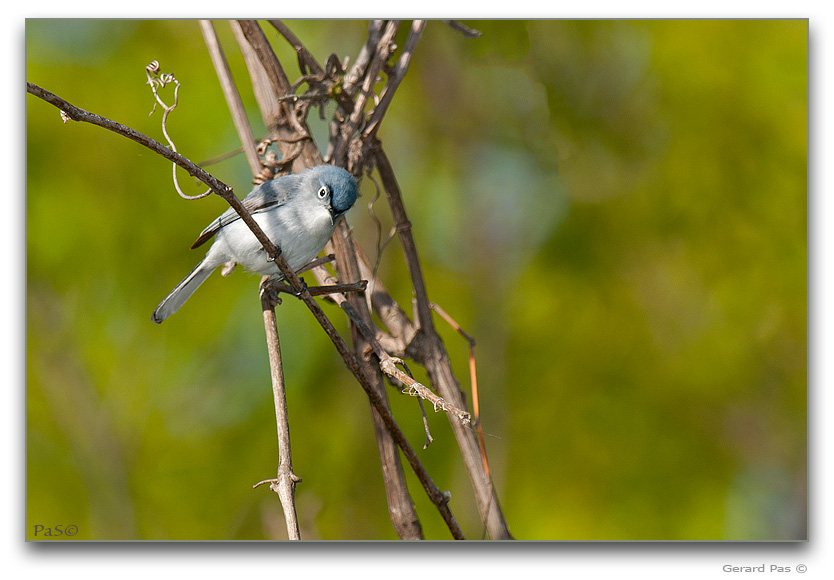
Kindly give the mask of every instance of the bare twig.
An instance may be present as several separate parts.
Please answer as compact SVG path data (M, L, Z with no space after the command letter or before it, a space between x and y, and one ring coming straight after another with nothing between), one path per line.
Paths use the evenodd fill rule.
M412 396L416 396L427 401L433 405L435 411L443 411L455 416L464 424L468 424L471 420L470 413L454 406L435 394L425 386L413 379L410 374L399 369L396 365L404 365L403 360L398 357L393 357L388 354L377 339L375 331L365 322L357 311L342 295L332 295L331 299L344 310L350 319L357 327L378 359L381 370L391 378L405 386L404 393ZM321 288L329 288L333 280L323 269L319 268L313 271L322 284L327 284Z
M207 184L212 192L228 200L234 197L232 189L172 149L163 145L157 141L127 126L76 107L54 94L32 83L27 81L27 92L51 104L60 110L62 118L82 122L86 122L103 128L125 137L148 148L186 170L190 175ZM238 201L237 205L244 212L248 214ZM234 201L229 202L235 207Z
M367 257L359 244L353 243L352 247L357 256L359 264L361 278L369 280L369 290L366 294L369 305L379 318L381 322L388 332L380 341L387 352L402 357L406 357L406 351L412 343L419 342L416 326L408 316L392 297L383 283L376 275L376 268L371 266Z
M345 76L344 90L351 97L355 94L359 87L357 84L365 76L367 68L379 44L383 30L387 24L387 20L373 20L369 23L368 30L368 37L354 63Z
M419 348L411 351L419 362L424 365L432 381L443 398L458 407L464 407L463 394L450 366L448 354L434 327L431 310L418 252L396 178L389 160L380 146L374 146L371 150L393 215L411 278L416 300L415 308L420 330L417 335L423 338ZM460 448L475 491L476 499L482 519L491 538L496 539L511 539L511 535L499 505L497 495L484 470L478 442L473 438L472 432L454 420L451 424Z
M410 375L403 372L395 366L398 364L403 364L403 360L385 355L380 361L380 368L389 376L399 381L405 385L404 393L413 396L415 396L427 401L433 405L435 412L439 411L443 411L457 418L464 425L471 423L471 414L454 406L435 394L426 387L413 379Z
M239 20L238 23L247 40L258 57L276 96L280 97L292 94L291 86L281 65L264 34L255 21L247 20ZM292 107L283 101L280 106L284 114L284 118L291 128L300 135L304 135L312 139L306 128L301 125Z
M279 496L284 513L289 540L301 540L295 504L295 485L302 480L293 473L288 414L282 362L275 313L276 295L263 283L261 289L261 300L269 357L279 445L279 465L276 479L270 482L270 488Z
M328 161L332 160L338 147L342 156L348 145L342 143L342 125L353 109L353 98L359 90L366 75L369 64L380 43L382 32L389 21L383 20L371 20L368 26L368 36L352 66L344 75L341 94L339 96L337 110L329 126L330 138L325 157ZM340 149L345 146L344 152Z
M242 20L231 22L239 43L246 59L255 92L262 114L267 125L274 134L283 157L282 162L283 166L294 173L299 173L304 169L320 164L323 160L303 120L299 119L292 104L283 98L292 94L292 87L280 63L257 22L249 20Z
M236 129L253 176L259 175L262 168L255 144L255 140L245 112L241 98L233 79L231 72L211 21L207 20L200 20L200 27L224 94Z
M410 64L415 48L421 37L425 26L425 20L415 20L412 24L404 49L397 63L388 74L388 81L379 98L379 103L375 108L362 134L364 140L372 139L376 134L382 119L387 111L394 93L404 77Z
M287 40L297 53L299 63L299 67L303 74L305 66L313 75L320 75L324 73L324 69L320 66L316 60L294 33L280 20L269 20L269 23Z
M273 136L278 133L283 120L283 110L278 101L265 70L246 37L239 21L231 20L229 24L244 59L254 93L264 124Z
M374 409L371 414L379 453L383 463L383 470L388 472L384 480L391 521L401 538L422 539L423 533L414 505L408 493L399 455L396 448L396 443L386 428L382 416ZM336 267L342 282L354 282L361 279L355 253L351 251L350 231L343 220L329 243L334 247L336 256ZM385 381L380 368L375 365L367 349L368 344L355 322L351 326L354 348L364 372L376 393L387 407L388 403ZM371 314L364 297L354 294L350 294L345 297L338 295L331 295L333 299L346 298L343 302L354 306L357 312L356 318L364 324L372 324Z
M479 394L477 380L477 371L474 348L476 343L475 339L463 330L461 326L436 303L430 303L430 308L436 312L455 330L468 342L469 350L470 383L471 387L474 417L475 417L475 424L478 432L479 442L485 474L487 479L491 481L490 470L485 447L485 442L479 412Z
M307 290L311 296L329 296L335 294L343 294L351 292L364 292L367 286L367 281L363 280L355 283L343 284L336 283L319 286L308 286ZM294 290L284 283L272 281L271 284L277 293L282 293L295 294Z
M483 33L477 30L466 26L460 22L455 20L446 20L445 22L453 29L461 33L468 38L476 38L480 37Z
M335 330L329 320L325 319L326 323L322 324L326 332L351 371L358 380L368 396L371 403L394 440L399 447L425 489L430 499L435 505L446 522L455 539L464 539L462 531L448 508L449 497L440 491L432 481L394 420L386 404L363 371L359 361L353 352L349 350L347 346Z
M342 125L339 137L335 146L332 159L338 164L343 164L351 168L347 158L350 143L354 135L360 128L364 121L364 112L367 102L373 95L373 87L383 67L387 62L395 47L393 41L399 26L399 21L389 21L386 26L373 53L360 90L356 97L353 109L348 119Z

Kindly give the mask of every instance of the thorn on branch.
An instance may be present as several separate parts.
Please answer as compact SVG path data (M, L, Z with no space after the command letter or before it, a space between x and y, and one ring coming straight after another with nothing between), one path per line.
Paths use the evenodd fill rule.
M278 493L278 488L281 483L281 479L277 478L272 478L270 479L262 480L252 485L254 489L266 484L269 484L271 490ZM302 479L292 472L288 473L292 484L296 484L302 482Z

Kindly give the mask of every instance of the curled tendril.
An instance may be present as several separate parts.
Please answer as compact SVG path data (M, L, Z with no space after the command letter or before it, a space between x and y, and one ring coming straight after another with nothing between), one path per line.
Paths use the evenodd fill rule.
M160 67L158 61L155 60L146 66L147 84L150 86L155 98L155 102L149 115L153 115L156 109L158 103L164 110L162 122L162 131L171 149L175 152L177 151L176 146L167 131L167 118L171 111L175 109L178 103L178 92L180 85L179 81L175 77L173 73L160 73ZM179 195L185 199L191 200L203 198L211 194L211 190L209 189L199 195L190 196L184 193L180 187L177 176L177 165L173 164L172 172L174 185ZM174 101L173 105L169 106L161 99L158 90L172 83L175 85L174 90Z

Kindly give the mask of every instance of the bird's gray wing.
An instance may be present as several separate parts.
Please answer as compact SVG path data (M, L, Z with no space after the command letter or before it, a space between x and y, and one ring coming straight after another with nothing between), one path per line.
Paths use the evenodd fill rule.
M253 189L242 201L242 205L249 213L253 215L284 204L296 190L300 181L300 175L286 175L267 182ZM213 237L219 229L241 218L233 208L229 208L203 230L191 247L193 249L198 247Z

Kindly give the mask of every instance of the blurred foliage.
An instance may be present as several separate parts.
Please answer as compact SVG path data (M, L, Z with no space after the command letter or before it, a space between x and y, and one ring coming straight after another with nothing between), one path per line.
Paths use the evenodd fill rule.
M482 419L499 496L515 537L536 540L793 540L806 538L807 264L807 21L544 21L466 22L484 35L468 40L440 22L430 22L380 134L398 173L433 299L476 337ZM184 202L172 191L170 164L130 141L93 126L62 122L56 109L27 94L27 499L27 538L34 539L34 526L78 525L78 540L248 540L286 537L278 499L253 483L273 476L277 460L273 405L255 277L239 272L226 279L214 274L177 315L159 327L149 320L152 309L201 257L187 248L202 228L225 208L220 198ZM195 21L29 20L26 26L27 79L84 108L162 140L159 111L149 117L153 102L143 68L154 58L181 81L180 104L168 124L179 151L198 163L239 147L222 95ZM286 373L302 535L307 539L393 539L365 397L303 305L289 298L277 309ZM444 416L429 414L435 443L418 453L439 487L452 491L452 508L470 539L483 537L469 483ZM365 21L290 21L290 26L322 62L329 53L355 57L366 35ZM377 227L366 208L375 197L374 183L363 178L361 201L348 217L368 255L376 255ZM228 24L216 23L257 135L265 131ZM411 292L396 240L383 253L379 271L395 298L408 308ZM424 440L417 402L391 391L393 411L416 449ZM251 188L246 162L239 156L207 168L243 195ZM427 538L450 537L414 477L408 477ZM438 323L461 382L468 385L467 346L452 330ZM294 54L264 25L288 73L297 76ZM391 222L381 201L373 206L384 234ZM347 328L339 309L324 305L342 331ZM326 137L326 126L311 114L316 135Z

